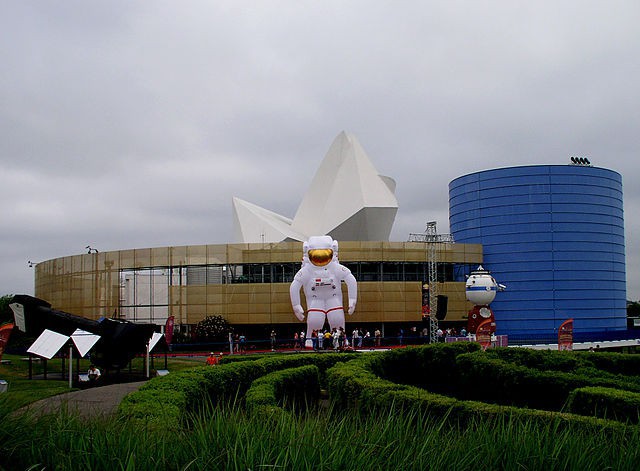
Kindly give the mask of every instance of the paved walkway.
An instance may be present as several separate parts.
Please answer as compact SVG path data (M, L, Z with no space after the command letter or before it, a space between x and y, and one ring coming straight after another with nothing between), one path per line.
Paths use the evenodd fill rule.
M146 382L142 381L140 382L124 383L84 389L46 398L33 403L20 410L20 411L31 412L40 415L55 413L65 410L71 413L77 413L84 418L89 418L113 415L122 399L128 394L136 390Z

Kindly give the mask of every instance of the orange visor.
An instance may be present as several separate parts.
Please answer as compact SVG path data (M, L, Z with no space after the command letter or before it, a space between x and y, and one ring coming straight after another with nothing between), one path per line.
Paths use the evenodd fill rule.
M332 260L333 256L333 249L312 249L308 251L309 260L316 266L324 266L328 264Z

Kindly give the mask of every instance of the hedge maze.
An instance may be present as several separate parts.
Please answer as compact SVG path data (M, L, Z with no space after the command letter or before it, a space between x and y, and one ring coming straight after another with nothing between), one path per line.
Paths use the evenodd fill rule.
M640 420L640 355L598 352L561 352L508 348L499 348L482 351L476 343L458 342L359 354L310 353L255 356L225 357L222 363L214 367L204 366L152 379L121 402L118 413L123 418L165 428L171 424L177 428L186 426L193 415L221 405L244 408L248 414L258 414L267 417L316 407L323 389L334 407L347 408L366 414L392 410L423 412L434 419L462 425L471 420L508 418L547 423L552 419L556 424L589 429L619 429L637 425Z

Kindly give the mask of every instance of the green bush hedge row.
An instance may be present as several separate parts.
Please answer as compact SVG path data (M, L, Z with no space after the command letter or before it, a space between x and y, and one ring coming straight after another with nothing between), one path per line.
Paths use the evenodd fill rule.
M255 380L247 392L245 398L246 409L250 413L266 413L270 415L276 413L288 413L284 406L289 405L297 409L305 408L310 404L316 404L320 395L319 374L319 368L313 364L299 367L275 371Z
M640 377L621 373L632 371L632 365L637 363L637 356L612 353L591 353L577 354L573 352L539 351L529 349L499 348L482 351L477 343L459 342L451 344L441 344L393 350L372 358L368 366L374 374L391 382L417 386L435 392L453 396L462 399L557 411L562 410L570 394L574 389L587 386L601 386L631 391L640 392ZM607 370L599 370L595 365L605 366Z
M624 354L613 352L594 352L582 351L575 354L588 364L599 370L618 375L626 375L637 379L640 374L640 355L634 354Z
M580 355L569 352L543 352L521 349L498 349L481 352L477 343L458 342L450 344L439 344L358 355L350 354L309 354L267 355L256 360L246 356L212 367L201 367L153 379L122 401L118 412L124 417L162 425L177 424L204 405L238 400L241 405L247 398L249 409L270 413L281 410L281 401L289 395L296 400L306 395L311 400L319 388L295 386L309 381L326 384L332 398L339 406L354 407L366 411L387 408L394 404L403 408L415 406L439 417L450 416L459 422L478 415L502 417L506 415L545 419L553 416L562 422L574 422L584 425L603 425L594 418L558 413L570 396L572 410L578 413L580 400L571 395L574 390L589 386L601 386L634 392L640 391L638 377L630 375L635 359L616 359L613 354L591 353ZM638 416L631 395L626 395L623 402L614 403L614 395L599 392L597 411L612 411L598 416L608 419L630 415L632 420ZM314 364L317 370L307 369L267 377L271 373ZM513 405L547 410L519 409ZM587 411L595 410L593 406L585 405ZM287 379L299 374L298 381ZM605 370L598 370L596 365L604 365Z
M354 358L354 354L294 354L266 356L257 360L236 361L211 367L203 366L155 378L147 382L137 391L127 395L119 405L118 414L123 418L162 426L179 425L184 418L190 414L199 411L202 407L237 400L242 404L244 397L254 380L274 371L312 364L318 366L320 382L324 380L324 372L334 364Z
M450 394L455 392L455 387L459 372L456 358L461 354L480 350L480 344L473 342L457 342L448 344L440 343L417 347L410 347L388 351L381 355L372 356L369 363L371 370L377 375L396 383L409 384L427 389L433 392L438 392Z
M634 391L640 391L640 386L623 378L601 377L595 373L591 375L581 374L579 369L574 373L555 370L541 370L510 363L482 352L458 355L457 360L459 374L458 378L459 398L478 400L516 406L550 410L562 410L571 392L575 389L588 386L601 386Z
M483 402L463 400L430 392L416 386L395 383L379 377L371 370L383 360L373 357L379 355L383 356L389 353L381 353L344 363L338 364L326 372L330 396L338 407L352 407L366 414L377 414L390 411L419 410L439 420L447 420L449 424L461 425L481 417L485 419L519 419L547 424L552 419L556 425L592 429L605 429L616 430L624 428L623 424L596 418L572 414L491 404ZM408 350L408 354L415 353Z
M576 389L571 392L567 405L567 410L572 413L609 419L629 423L638 424L640 421L640 394L638 393L602 387L586 387Z
M581 370L598 371L600 376L626 376L627 380L635 382L640 384L640 355L624 354L609 352L581 352L542 350L536 350L524 348L495 348L485 351L488 356L498 358L502 360L535 369L568 372L580 372Z

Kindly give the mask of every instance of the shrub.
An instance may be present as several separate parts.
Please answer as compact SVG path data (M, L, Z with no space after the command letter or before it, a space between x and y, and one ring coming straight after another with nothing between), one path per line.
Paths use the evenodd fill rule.
M354 408L367 415L384 413L392 410L401 412L418 410L427 414L434 419L443 419L450 424L465 425L470 419L485 418L511 418L516 417L526 421L545 423L551 419L557 421L560 425L573 426L581 428L619 430L622 424L578 415L531 409L523 409L474 401L460 400L451 397L433 393L414 386L393 383L377 376L371 370L371 366L380 364L381 358L371 357L337 365L326 372L331 398L340 406ZM390 354L386 352L378 355Z
M256 379L274 371L308 365L317 365L320 381L324 381L324 372L338 362L343 362L354 358L354 354L298 354L296 355L268 355L255 360L246 359L241 361L232 361L212 367L201 366L150 380L137 391L130 394L121 402L117 413L122 417L154 424L166 424L167 420L179 425L184 417L211 405L215 406L223 402L237 401L238 406L244 405L245 394ZM158 401L165 401L177 406L166 410L158 406ZM172 391L170 396L166 391Z
M246 408L250 413L259 410L263 413L267 411L273 414L276 407L283 407L288 404L296 409L303 408L312 403L317 403L320 389L318 381L319 373L318 367L314 365L309 365L275 371L254 381L246 395Z
M139 423L152 428L163 429L173 429L178 427L181 423L182 415L186 408L186 401L184 392L180 391L146 389L148 390L140 390L126 396L121 402L118 408L118 412L120 416L130 421Z
M512 348L503 347L499 348L486 349L486 356L499 359L509 363L513 363L517 365L540 370L549 370L567 372L571 372L583 364L578 356L569 351L536 350L525 348Z
M576 352L576 355L583 361L590 366L614 374L624 375L636 377L640 374L640 355L632 354L625 354L610 352Z
M274 416L281 413L284 399L299 405L305 400L316 401L320 384L326 386L336 407L349 407L368 414L395 407L408 410L413 407L436 417L445 417L456 423L463 423L473 417L522 417L527 420L545 420L552 418L561 423L577 423L581 426L602 426L608 423L594 418L560 413L566 401L571 397L570 410L596 414L606 419L615 418L630 422L637 421L638 407L634 393L640 392L640 378L622 373L629 371L635 359L618 360L602 354L575 355L571 352L540 352L522 349L498 349L482 352L476 343L458 342L450 344L439 344L363 354L313 354L267 355L258 358L239 357L214 367L200 367L153 379L122 402L119 411L122 416L151 423L172 422L178 426L185 415L201 410L203 405L235 402L238 406L246 405L251 412ZM572 391L589 386L596 386L626 390L628 394L592 392L587 400ZM605 372L594 367L594 360L609 367ZM167 402L158 408L158 401ZM513 406L526 407L521 410Z
M378 360L377 356L382 355L379 353L370 353L367 358L363 357L346 363L338 363L327 371L327 388L330 394L331 401L335 403L338 407L354 407L357 409L363 408L363 401L370 391L379 394L386 390L407 388L408 386L397 384L379 377L371 371L371 367Z
M632 392L609 388L599 387L585 387L576 389L571 393L567 404L567 408L570 412L578 414L598 417L615 420L622 422L637 424L640 422L640 394Z
M589 386L603 386L634 391L639 391L639 385L621 376L599 375L597 370L587 370L590 374L581 374L582 369L578 369L573 372L565 372L556 370L538 369L507 362L497 358L501 355L487 354L483 352L464 354L457 357L459 372L459 396L468 399L480 400L502 404L551 410L561 410L573 389ZM564 352L546 352L552 358L545 363L551 363L555 359L565 356ZM525 364L543 366L544 361L527 361ZM515 358L510 355L506 358ZM534 355L526 357L531 359Z
M541 370L550 370L571 373L588 372L589 377L594 375L604 378L618 377L617 379L626 381L633 383L640 384L640 356L608 352L581 352L541 350L536 350L524 348L496 348L486 350L487 356L530 368Z
M480 344L469 342L457 342L446 344L442 343L425 346L413 347L388 351L381 355L373 356L369 364L372 371L379 376L394 382L398 383L415 385L433 391L446 393L453 392L459 372L456 358L461 354L480 350Z
M197 324L195 329L196 335L199 341L204 342L223 341L227 339L228 335L231 331L231 327L225 318L220 315L214 315L206 317Z

